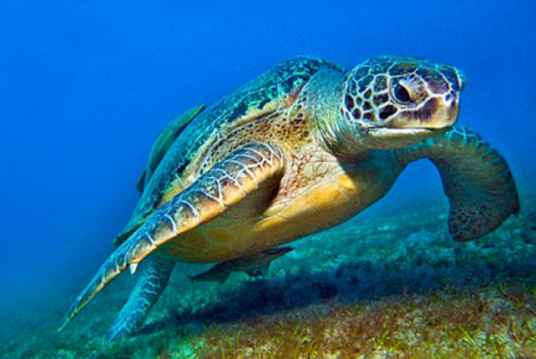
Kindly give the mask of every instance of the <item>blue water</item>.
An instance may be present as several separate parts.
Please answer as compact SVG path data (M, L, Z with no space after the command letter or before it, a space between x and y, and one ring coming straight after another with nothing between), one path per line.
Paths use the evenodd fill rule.
M425 57L457 66L465 72L469 83L462 97L460 122L473 127L499 148L509 162L521 188L532 188L536 175L536 83L536 1L331 1L178 2L168 1L3 1L0 13L0 142L2 165L0 174L2 259L0 263L1 307L8 311L24 303L39 302L44 295L57 291L73 293L82 287L113 249L111 241L126 223L139 196L134 187L156 134L172 119L185 110L202 103L212 103L280 61L299 55L319 56L350 68L370 57L385 54ZM416 202L443 201L439 179L433 168L420 163L407 170L391 193L380 206L407 207Z

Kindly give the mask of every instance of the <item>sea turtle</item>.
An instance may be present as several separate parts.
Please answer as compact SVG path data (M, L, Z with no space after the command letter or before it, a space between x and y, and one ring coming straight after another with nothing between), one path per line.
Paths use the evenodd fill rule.
M455 241L466 241L478 238L494 230L509 216L519 211L519 200L515 183L505 159L481 137L469 129L455 124L458 116L460 94L465 84L465 76L456 68L422 59L388 56L369 59L350 71L324 60L305 57L284 61L203 111L193 111L158 141L159 156L150 160L153 169L143 176L142 195L127 226L114 242L118 247L75 301L64 324L77 315L88 302L113 279L128 268L133 274L138 264L147 257L150 263L111 328L110 339L136 332L165 287L175 262L218 263L229 273L234 263L253 271L257 259L261 268L268 262L265 256L273 248L345 222L384 196L409 162L427 158L438 168L450 204L449 231Z

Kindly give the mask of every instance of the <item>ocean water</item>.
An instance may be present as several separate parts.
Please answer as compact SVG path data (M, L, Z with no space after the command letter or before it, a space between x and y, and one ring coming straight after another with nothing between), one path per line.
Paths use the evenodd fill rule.
M453 1L262 1L154 2L5 0L0 11L0 90L1 208L0 315L6 325L0 332L0 357L71 357L124 355L182 357L211 356L235 346L244 350L227 356L262 356L280 352L280 345L250 344L208 340L238 330L228 325L250 325L249 340L277 341L270 331L261 332L253 321L262 316L265 330L283 315L289 327L296 323L291 315L326 310L322 306L362 306L361 314L375 311L365 305L390 305L413 294L422 296L423 307L430 304L427 294L451 296L453 291L441 292L446 287L460 290L472 282L478 290L493 293L499 288L519 288L518 305L512 315L529 330L519 329L527 338L507 355L534 353L535 305L534 210L536 171L536 37L536 1L457 0ZM462 95L459 122L478 131L505 156L516 179L522 201L521 216L509 220L492 237L459 247L444 241L446 205L439 176L430 163L411 164L384 199L344 226L298 243L296 253L276 261L267 279L253 280L237 275L223 286L204 284L192 286L183 274L199 273L199 267L182 266L174 271L173 286L151 314L139 338L132 338L112 349L105 343L106 331L133 284L133 278L122 278L107 289L59 335L54 333L77 294L113 250L112 241L126 224L139 197L134 185L145 165L153 140L169 121L194 105L211 104L279 62L302 54L320 57L350 68L369 58L384 54L427 58L456 66L467 75L467 86ZM356 269L357 260L370 262L375 270ZM353 268L356 282L340 282ZM268 310L250 298L262 298L265 292ZM429 267L411 276L411 270L424 262ZM327 348L320 346L313 356L321 357ZM399 252L386 252L391 242ZM427 252L435 245L445 252ZM198 352L202 346L213 348L206 352ZM305 296L318 289L319 296ZM414 342L428 343L422 336ZM460 254L468 260L460 265Z

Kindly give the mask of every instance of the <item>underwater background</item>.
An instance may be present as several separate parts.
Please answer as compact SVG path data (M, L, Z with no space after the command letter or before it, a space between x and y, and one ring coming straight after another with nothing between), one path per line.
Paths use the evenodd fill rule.
M536 2L475 0L433 1L174 1L4 1L0 13L0 123L1 187L0 336L0 357L250 357L323 357L394 356L469 355L535 356L536 236L536 114ZM426 160L410 166L383 200L342 226L297 242L295 252L275 261L267 278L252 280L239 272L224 284L189 283L186 276L206 270L206 266L178 266L165 293L148 317L144 330L138 336L110 346L105 344L106 332L137 278L124 275L108 287L60 335L55 333L71 303L113 249L112 241L125 225L139 197L135 185L156 136L169 121L191 107L214 102L281 61L300 55L317 56L351 68L370 57L387 54L427 58L456 66L467 75L467 86L462 95L459 123L472 127L504 154L516 178L522 201L522 213L485 238L466 244L456 244L446 237L447 204L438 174Z

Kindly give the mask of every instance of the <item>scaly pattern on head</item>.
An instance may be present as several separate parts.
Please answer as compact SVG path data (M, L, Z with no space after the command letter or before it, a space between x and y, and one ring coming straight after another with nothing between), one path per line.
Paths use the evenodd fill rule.
M462 73L453 67L422 59L386 56L371 59L361 64L348 73L343 88L344 94L341 100L340 112L345 121L349 121L365 132L373 134L378 133L387 138L387 134L394 135L406 133L409 128L415 131L422 129L439 129L448 127L453 125L457 118L458 110L459 92L464 88L465 78ZM389 143L384 147L391 147Z

